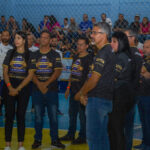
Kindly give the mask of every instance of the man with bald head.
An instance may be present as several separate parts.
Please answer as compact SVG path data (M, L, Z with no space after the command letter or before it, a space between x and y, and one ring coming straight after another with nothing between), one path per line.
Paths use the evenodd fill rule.
M134 147L136 148L144 150L150 150L150 117L149 118L150 110L150 90L149 92L150 86L150 40L146 40L144 43L143 53L144 53L143 61L143 65L141 71L141 75L140 84L138 92L139 94L137 98L138 102L139 102L138 105L139 113L142 126L142 131L143 135L142 142L140 145Z

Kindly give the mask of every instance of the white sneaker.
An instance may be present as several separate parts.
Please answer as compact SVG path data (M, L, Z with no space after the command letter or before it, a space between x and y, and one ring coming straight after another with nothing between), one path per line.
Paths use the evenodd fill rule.
M26 149L22 146L23 147L19 147L18 150L24 150Z
M11 150L11 147L8 146L3 149L5 150Z

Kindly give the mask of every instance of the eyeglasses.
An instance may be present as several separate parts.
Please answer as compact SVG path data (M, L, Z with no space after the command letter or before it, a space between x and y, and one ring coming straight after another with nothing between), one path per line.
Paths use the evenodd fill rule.
M132 35L128 35L130 36L126 36L129 37L135 37Z
M91 34L95 34L93 35L100 34L104 34L104 32L91 31L90 35Z

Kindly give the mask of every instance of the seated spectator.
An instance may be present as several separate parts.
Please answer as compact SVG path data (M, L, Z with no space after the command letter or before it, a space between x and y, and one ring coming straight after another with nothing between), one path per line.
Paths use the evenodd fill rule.
M49 19L47 15L45 15L44 18L45 19L41 21L38 28L39 33L43 30L49 30L50 26L50 24L48 20Z
M141 32L140 38L139 38L142 43L144 43L144 41L150 39L150 34L149 36L150 32L150 23L147 17L144 17L141 24L140 25L140 34Z
M5 30L6 30L7 23L5 19L5 16L1 16L0 27L0 32L4 31Z
M141 34L150 34L150 23L147 17L144 17L141 24L140 25Z
M112 22L110 18L107 18L106 14L104 13L102 13L101 16L101 22L105 22L109 24L112 30Z
M92 28L93 26L92 27L92 23L89 19L88 21L88 15L86 14L83 15L83 20L79 25L79 26L81 33L89 32Z
M134 30L139 33L140 31L140 16L138 15L137 14L134 18L134 23L133 21L130 25L130 29Z
M30 33L34 34L35 37L38 37L38 34L36 30L32 24L27 21L27 19L23 18L22 21L22 31L27 32L32 32Z
M69 25L68 22L68 18L64 18L64 25L61 26L62 29L65 34L69 33L68 32Z
M13 44L15 33L16 35L16 32L20 30L19 24L18 23L13 16L10 16L8 21L7 24L6 29L10 32L11 38L11 39L10 43Z
M10 16L8 22L7 23L7 27L6 28L8 29L10 33L14 32L15 29L15 32L19 30L20 28L18 23L13 16Z
M79 28L77 24L76 23L75 19L72 17L70 19L70 23L68 31L68 38L69 42L72 42L71 38L72 39L73 38L77 38L79 34L78 33Z
M70 19L69 32L78 32L79 29L77 24L76 23L75 18L71 17Z
M119 17L117 21L115 22L113 31L123 31L123 30L128 28L128 21L124 19L124 15L123 14L119 14Z
M27 37L28 43L28 47L30 51L34 52L38 50L39 50L39 48L35 46L34 47L35 39L35 38L33 34L32 33L28 33Z
M50 32L54 29L58 30L56 31L60 30L61 27L59 23L55 17L56 16L51 15L49 18L50 23L49 21L50 25L49 32L50 30Z
M96 24L96 18L94 17L91 18L92 25Z

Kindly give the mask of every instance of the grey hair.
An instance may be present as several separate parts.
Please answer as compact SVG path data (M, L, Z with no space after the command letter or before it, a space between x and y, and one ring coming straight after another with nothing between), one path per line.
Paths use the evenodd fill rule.
M111 28L109 24L105 22L100 22L98 23L97 23L93 26L99 27L105 34L106 32L106 34L108 38L111 34Z
M130 29L125 29L124 32L128 32L130 36L132 36L136 38L134 39L138 39L138 32L135 31L135 30L128 28Z

